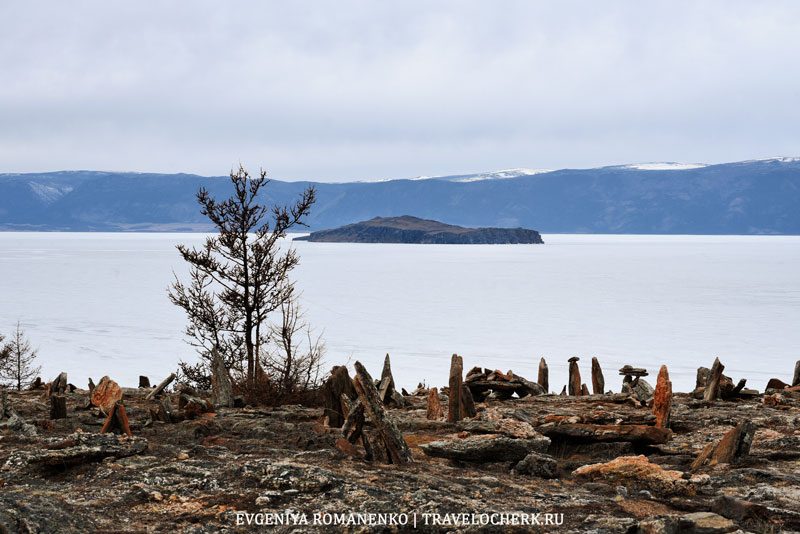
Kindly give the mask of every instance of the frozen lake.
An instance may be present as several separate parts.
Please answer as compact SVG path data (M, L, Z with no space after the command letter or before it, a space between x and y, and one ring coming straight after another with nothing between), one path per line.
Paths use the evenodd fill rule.
M691 390L696 368L720 357L733 381L746 376L749 387L763 388L770 376L789 381L800 350L800 237L544 235L546 246L486 246L296 243L302 264L294 271L310 323L323 332L327 346L326 367L361 359L374 375L379 374L384 354L390 352L397 384L411 390L420 381L445 386L451 353L463 355L466 370L475 365L510 370L535 381L540 356L549 361L551 389L559 391L566 380L567 358L577 356L586 383L592 355L599 357L609 388L619 391L618 368L625 364L645 367L655 376L660 364L667 363L676 391ZM72 382L84 388L89 375L96 380L106 373L124 385L136 386L138 374L148 374L154 383L175 369L179 359L193 360L193 349L183 342L184 315L165 296L173 272L185 273L174 244L201 244L202 234L0 233L0 331L8 336L18 318L38 351L45 380L66 369Z

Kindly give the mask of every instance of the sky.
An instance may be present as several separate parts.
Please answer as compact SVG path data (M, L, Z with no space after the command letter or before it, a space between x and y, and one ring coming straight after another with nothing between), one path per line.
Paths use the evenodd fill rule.
M264 168L274 179L340 181L455 174L513 168L583 168L626 163L660 161L717 163L800 153L800 1L479 1L236 1L3 1L0 5L0 172L36 172L79 169L224 175L239 162L250 169Z

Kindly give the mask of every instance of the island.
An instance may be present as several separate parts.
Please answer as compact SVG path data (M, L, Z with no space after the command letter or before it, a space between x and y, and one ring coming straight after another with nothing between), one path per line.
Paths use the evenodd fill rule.
M405 215L398 217L377 217L373 219L336 228L318 231L294 239L316 242L361 243L398 243L421 244L544 244L541 235L535 230L519 228L467 228Z

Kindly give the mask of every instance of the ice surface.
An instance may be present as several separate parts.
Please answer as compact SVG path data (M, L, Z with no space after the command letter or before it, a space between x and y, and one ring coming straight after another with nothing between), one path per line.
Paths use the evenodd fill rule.
M476 365L513 371L534 380L540 356L546 356L551 372L551 387L558 392L566 381L567 359L576 354L586 383L592 355L600 358L608 387L618 391L621 383L616 370L624 364L647 367L653 376L662 362L668 364L676 392L692 389L696 367L721 359L732 379L748 378L748 386L762 389L770 376L790 380L800 345L800 237L543 235L546 245L441 245L294 243L302 260L295 273L309 320L323 331L328 348L327 367L358 359L379 374L384 354L390 352L397 384L410 390L420 381L445 386L451 353L462 354L466 369ZM201 234L120 234L0 233L0 332L8 334L18 318L38 349L46 380L65 369L71 382L84 388L90 375L95 381L106 373L125 385L135 386L140 373L156 382L175 369L178 358L193 359L193 350L181 340L186 318L165 296L174 269L181 277L185 271L174 244L201 244Z

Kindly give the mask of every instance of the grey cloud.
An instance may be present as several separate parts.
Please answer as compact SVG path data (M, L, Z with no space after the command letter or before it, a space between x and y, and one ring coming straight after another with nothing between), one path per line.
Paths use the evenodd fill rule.
M0 173L80 168L223 174L237 161L267 168L273 176L290 179L344 180L454 173L513 167L581 167L638 161L663 160L716 162L799 152L797 127L800 73L795 69L800 42L800 6L795 2L416 2L86 2L4 3L0 8Z

